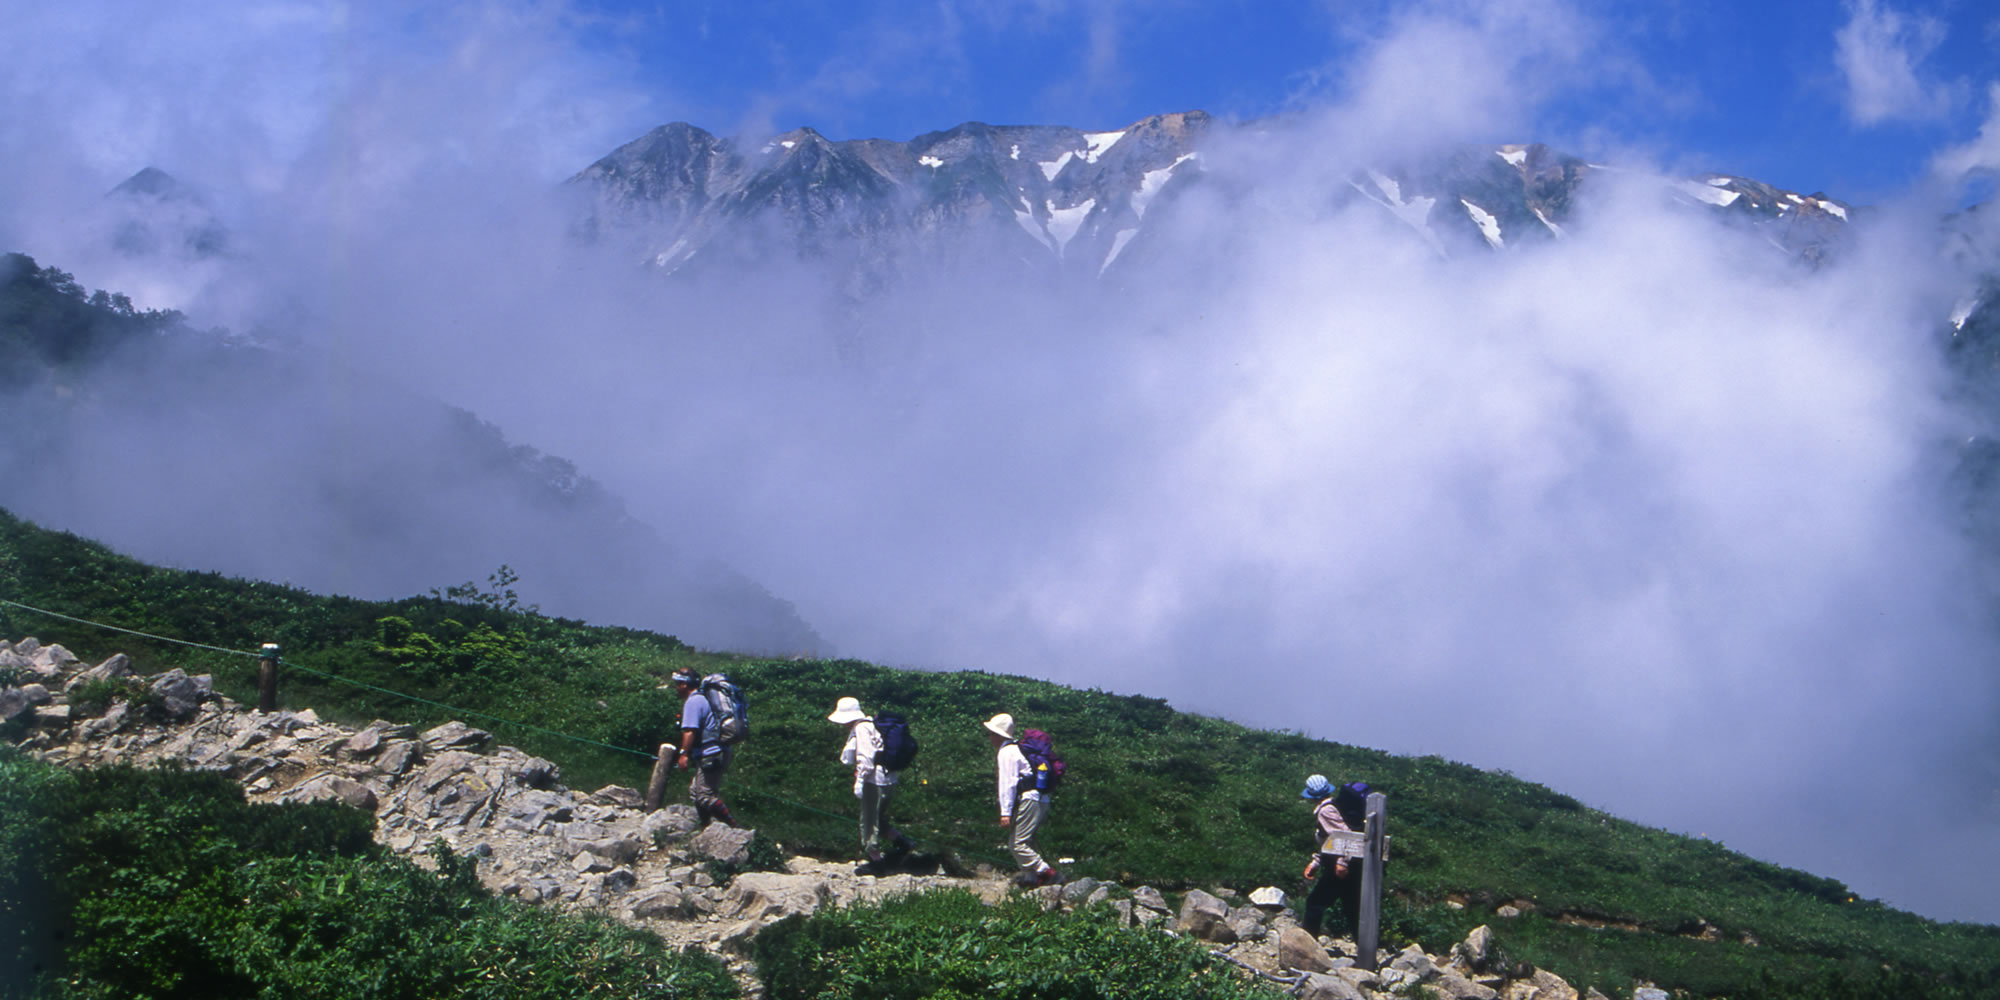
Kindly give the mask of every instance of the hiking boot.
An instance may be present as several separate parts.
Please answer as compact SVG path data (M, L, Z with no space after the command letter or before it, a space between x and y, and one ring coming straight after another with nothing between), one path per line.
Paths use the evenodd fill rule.
M1065 881L1064 876L1056 869L1052 867L1046 867L1037 873L1037 885L1060 885Z

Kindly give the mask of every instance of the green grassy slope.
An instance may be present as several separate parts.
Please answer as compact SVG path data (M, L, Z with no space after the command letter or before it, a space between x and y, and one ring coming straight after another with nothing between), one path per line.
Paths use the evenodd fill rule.
M1310 819L1297 791L1308 772L1368 781L1389 794L1392 847L1386 920L1389 944L1414 939L1437 951L1479 923L1494 924L1503 953L1585 983L1621 988L1640 978L1703 996L1994 996L2000 985L2000 927L1937 923L1854 897L1839 883L1615 818L1543 786L1434 757L1404 757L1178 712L1159 700L989 674L907 672L854 661L769 661L696 651L667 636L548 618L518 611L498 588L470 588L453 601L435 597L378 603L314 595L286 587L146 566L97 545L0 514L0 599L176 639L249 652L266 640L282 643L287 664L283 703L354 723L378 717L425 724L460 717L562 765L569 785L645 784L651 747L674 728L675 699L657 686L678 665L728 671L751 696L753 731L730 780L737 815L794 849L830 856L852 855L852 798L836 755L842 733L824 718L839 695L857 695L869 709L904 711L924 746L906 777L896 810L928 848L950 850L967 862L1003 862L994 815L991 754L979 723L997 710L1052 733L1072 769L1043 842L1078 874L1165 887L1278 885L1296 893ZM93 660L123 650L145 671L177 666L212 674L226 694L253 701L254 659L105 631L0 603L0 636L35 635ZM1526 915L1502 921L1492 911L1501 902L1528 903Z

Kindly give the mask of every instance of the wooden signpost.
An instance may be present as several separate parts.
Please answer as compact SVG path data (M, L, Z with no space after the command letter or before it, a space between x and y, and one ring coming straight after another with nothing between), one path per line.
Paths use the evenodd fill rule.
M275 712L277 708L278 672L280 653L280 646L275 643L264 643L261 648L259 656L258 685L258 711L265 713Z
M1321 853L1361 860L1360 911L1356 935L1358 952L1357 965L1371 971L1376 968L1379 943L1383 868L1387 852L1386 821L1386 796L1378 791L1367 795L1363 832L1335 831L1322 844Z

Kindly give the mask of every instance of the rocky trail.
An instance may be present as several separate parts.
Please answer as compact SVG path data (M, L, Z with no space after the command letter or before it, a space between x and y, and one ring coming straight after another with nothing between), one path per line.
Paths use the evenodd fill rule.
M556 764L495 742L488 732L453 721L425 731L383 720L356 729L319 719L312 711L262 713L215 694L210 678L176 670L138 678L122 654L88 666L58 645L0 641L0 722L30 754L60 766L150 765L168 760L226 774L242 784L250 800L269 802L336 800L374 814L376 840L421 864L434 841L476 859L480 880L493 892L534 904L596 910L657 934L672 947L697 946L721 956L752 998L763 994L748 958L748 942L761 928L788 915L930 889L963 888L992 903L1019 891L1052 910L1106 904L1127 926L1190 935L1242 969L1310 1000L1374 1000L1421 984L1455 1000L1577 1000L1590 997L1542 969L1490 967L1490 932L1482 926L1446 955L1428 955L1416 946L1379 957L1377 971L1358 969L1351 939L1313 938L1298 926L1284 892L1269 886L1243 897L1227 889L1185 891L1177 908L1154 886L1127 887L1084 878L1059 886L1017 889L1005 875L981 865L966 876L930 870L858 875L854 864L788 855L781 871L742 871L720 882L711 871L745 864L755 831L716 825L700 829L692 806L673 805L647 812L637 789L613 785L585 793L564 786ZM94 681L118 681L143 694L97 707L71 698ZM1640 988L1633 1000L1665 1000L1665 992Z

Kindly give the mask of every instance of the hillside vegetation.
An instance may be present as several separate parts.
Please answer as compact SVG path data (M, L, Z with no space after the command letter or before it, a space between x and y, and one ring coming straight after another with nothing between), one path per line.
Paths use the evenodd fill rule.
M1553 970L1579 984L1648 981L1702 996L1992 996L2000 977L2000 927L1932 922L1853 895L1843 884L1613 817L1541 785L1434 757L1402 757L1176 711L1157 699L976 672L924 673L849 661L772 661L697 651L672 637L546 617L522 609L505 568L487 581L389 603L319 596L284 586L153 567L0 512L0 601L0 635L60 642L87 660L126 651L139 669L213 673L219 690L254 701L255 658L92 627L21 608L19 604L152 635L246 652L277 641L286 660L282 704L353 723L382 717L424 725L462 717L562 766L571 786L645 785L652 747L673 729L677 705L660 683L677 666L728 672L752 698L753 738L740 752L729 790L738 816L798 852L839 858L852 854L851 796L836 757L841 732L824 718L839 695L854 694L871 710L900 710L910 718L924 750L905 778L897 810L928 849L950 851L964 863L1003 862L991 793L991 755L979 723L997 710L1052 733L1072 766L1043 842L1077 874L1168 888L1277 885L1297 892L1309 817L1296 792L1308 772L1368 781L1388 794L1391 838L1385 944L1414 940L1439 951L1480 923L1495 924L1506 958ZM1509 902L1526 912L1503 922L1493 912Z

